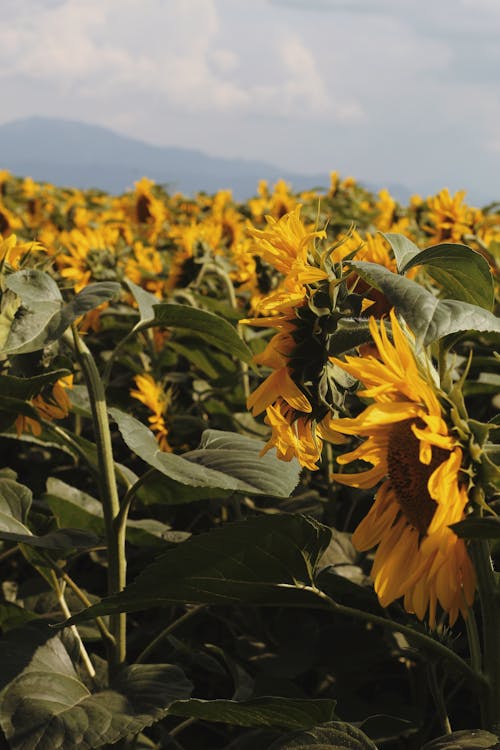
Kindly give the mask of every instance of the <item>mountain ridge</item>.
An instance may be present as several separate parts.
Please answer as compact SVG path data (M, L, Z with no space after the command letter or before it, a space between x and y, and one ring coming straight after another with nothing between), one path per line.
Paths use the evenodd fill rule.
M132 187L134 182L144 176L166 186L170 191L179 191L188 195L201 192L213 193L220 189L231 189L236 199L243 200L255 195L259 179L265 179L271 184L282 178L296 190L329 187L329 174L299 174L262 161L211 156L197 149L149 144L139 139L121 135L103 126L64 119L35 116L0 124L0 167L22 176L29 176L36 180L85 189L94 187L112 193L120 193ZM400 201L406 201L411 193L403 185L389 185L392 194Z

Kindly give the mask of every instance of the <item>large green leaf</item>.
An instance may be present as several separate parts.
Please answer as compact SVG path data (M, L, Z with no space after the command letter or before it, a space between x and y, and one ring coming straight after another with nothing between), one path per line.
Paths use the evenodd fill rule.
M186 305L167 303L154 305L154 318L143 322L136 328L143 328L154 326L171 327L197 335L200 339L220 349L224 352L231 354L246 362L250 361L252 354L233 326L221 317L210 312Z
M332 719L336 701L331 699L302 699L264 696L244 701L224 700L207 700L193 699L175 702L169 709L169 714L185 717L191 717L205 721L220 722L232 725L251 727L266 726L271 726L289 729L305 729Z
M58 303L62 302L62 296L57 284L53 278L48 274L42 271L35 269L24 269L6 276L4 280L5 288L9 289L19 296L24 304L28 306L33 303L41 302L48 303L53 302Z
M500 320L489 311L463 301L447 299L440 300L419 284L405 277L398 275L375 263L358 261L350 264L353 269L369 283L381 291L400 313L416 336L417 343L427 345L451 333L473 330L500 333Z
M140 486L137 492L137 496L142 504L147 506L152 505L180 505L208 499L220 500L231 496L232 491L228 490L225 491L218 488L204 487L193 487L173 480L158 471L153 471Z
M79 680L66 650L58 637L54 637L38 648L33 657L22 673L6 686L0 697L0 723L12 750L68 750L72 748L90 750L135 734L166 715L172 702L189 696L192 686L179 668L169 665L136 665L125 669L112 688L93 693Z
M434 740L424 745L423 750L500 750L500 738L499 736L485 730L478 729L476 730L460 730Z
M5 353L12 353L21 354L39 350L54 339L52 331L56 329L60 314L61 302L38 302L31 303L31 307L23 306L13 321L3 349Z
M268 750L299 750L315 748L315 750L378 750L373 742L358 728L344 722L332 721L305 731L297 732L279 739L270 746Z
M408 259L401 270L402 274L417 266L425 266L427 272L442 288L443 296L454 299L461 300L488 310L492 310L494 302L494 290L493 279L488 262L482 255L465 245L444 243L426 249Z
M207 533L201 534L166 552L150 565L120 594L110 597L76 615L67 623L81 621L103 614L124 611L135 611L172 603L229 604L256 604L276 606L325 606L319 594L307 587L313 587L313 573L319 558L329 542L331 533L328 528L300 515L272 516L249 519L227 525Z
M54 631L47 622L37 620L4 634L0 639L0 651L2 662L2 668L0 672L0 692L13 680L17 677L32 663L36 665L48 652L40 651L41 646L54 638Z
M48 478L47 483L47 493L44 498L56 517L59 524L65 527L75 527L89 531L104 538L105 528L102 504L98 500L78 489L67 484L57 478ZM157 520L148 518L137 520L128 519L126 529L127 542L141 546L157 546L166 541L183 541L188 538L189 534L182 532L172 532L169 526Z
M248 494L265 494L287 498L299 482L300 466L296 460L286 463L270 453L259 456L264 444L260 441L240 435L236 433L211 430L203 432L200 449L186 453L181 456L161 451L152 432L139 421L119 409L110 409L110 414L117 423L123 438L128 447L145 462L171 479L189 486L216 488Z
M79 317L108 300L120 291L120 285L114 282L100 282L88 285L68 303L64 305L57 286L48 274L38 271L19 271L7 277L6 287L20 296L22 304L13 322L4 347L5 353L27 353L41 349L61 337L67 327Z

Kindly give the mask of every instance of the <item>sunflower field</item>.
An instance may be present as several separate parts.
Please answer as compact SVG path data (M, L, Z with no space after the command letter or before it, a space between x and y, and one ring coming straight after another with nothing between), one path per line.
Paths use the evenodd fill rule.
M161 750L338 750L438 750L500 748L500 372L499 337L500 203L478 209L467 204L465 192L412 197L404 207L384 189L376 196L352 178L332 173L329 187L296 194L287 183L259 184L253 199L237 204L229 191L185 197L143 178L123 196L58 187L0 172L0 659L0 748L15 750Z

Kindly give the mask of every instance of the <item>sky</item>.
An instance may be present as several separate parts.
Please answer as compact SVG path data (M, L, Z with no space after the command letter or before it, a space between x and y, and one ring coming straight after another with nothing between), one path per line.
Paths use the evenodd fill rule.
M211 155L262 160L294 172L317 174L336 170L379 187L396 182L425 195L447 186L452 191L464 188L477 203L500 198L500 0L3 0L0 21L0 123L34 115L60 117L102 125L150 143L199 149Z

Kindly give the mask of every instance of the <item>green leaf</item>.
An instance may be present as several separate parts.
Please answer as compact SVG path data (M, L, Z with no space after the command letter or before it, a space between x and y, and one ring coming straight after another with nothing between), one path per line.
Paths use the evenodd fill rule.
M402 274L407 264L416 256L421 252L420 248L404 235L397 233L381 233L382 235L390 245L395 257L398 273Z
M95 546L99 540L94 534L78 529L59 529L40 536L33 535L26 523L28 513L32 499L31 491L26 487L8 478L0 478L0 539L18 542L47 549L84 548Z
M78 529L57 529L41 536L34 535L26 527L23 531L19 530L15 531L0 530L0 539L8 541L12 541L36 547L52 550L77 549L85 549L97 546L101 542L100 538L90 532L85 531Z
M401 717L384 714L377 714L368 717L360 722L356 722L356 725L368 736L375 742L386 742L389 740L396 740L404 734L415 733L419 730L418 723Z
M119 294L121 288L118 283L109 281L103 281L90 284L83 289L62 309L59 324L55 334L56 339L60 336L68 326L81 316L96 308L113 297Z
M136 324L135 328L140 327L144 323L153 321L155 316L154 306L158 304L158 298L154 295L128 279L125 279L125 284L129 289L137 303L139 308L140 320L138 324Z
M58 479L50 478L47 481L47 493L44 497L61 526L83 529L101 537L105 536L105 528L102 504L96 499L78 489L67 484ZM126 529L127 542L141 546L157 546L166 541L180 541L188 538L189 534L181 532L171 532L170 527L163 523L154 519L146 519L136 520L128 519Z
M59 319L61 303L57 302L42 302L40 303L31 303L32 307L24 306L20 308L16 317L13 321L3 349L4 353L9 354L15 353L19 354L32 352L41 349L52 340L52 330L57 329L57 323Z
M227 474L241 483L243 492L251 492L255 494L266 494L278 497L288 497L298 484L301 467L295 460L288 462L280 461L273 453L260 454L264 445L262 441L236 433L216 430L205 430L202 435L199 449L184 453L182 458L201 465L211 470Z
M216 488L248 494L268 494L273 496L288 497L298 483L300 471L300 467L297 461L283 462L269 453L264 456L259 455L265 443L235 433L212 430L204 431L199 450L187 452L181 456L161 451L152 432L139 421L119 409L109 409L110 414L117 423L123 438L128 447L145 462L171 479L189 486Z
M57 303L62 302L62 296L57 284L49 274L35 269L24 269L8 275L5 279L5 288L9 289L19 296L24 304L28 306L32 303L42 302L46 303L51 302Z
M270 746L268 750L301 750L313 748L317 750L378 750L373 742L358 728L344 722L332 721L302 732L294 733L279 739Z
M55 637L39 647L28 665L20 675L7 685L0 698L0 723L12 750L59 750L99 748L108 743L112 744L123 738L132 736L166 715L172 702L189 696L192 686L179 668L169 665L135 665L124 670L112 688L92 694L78 678L67 652L59 638Z
M422 750L500 750L500 737L485 730L477 729L479 730L460 730L444 736L427 743L423 746Z
M52 385L61 378L70 374L70 371L66 369L58 369L38 376L27 378L23 378L10 375L0 375L0 393L8 393L10 398L25 399L29 399L37 395L44 387Z
M105 531L102 504L96 499L76 488L69 485L59 479L48 477L47 482L47 493L43 496L60 525L82 528L99 535L104 535Z
M313 576L318 559L330 541L330 529L300 515L274 515L249 519L227 525L192 538L180 545L170 549L142 571L138 577L119 594L105 599L90 608L79 613L65 623L79 622L96 616L113 612L142 610L171 603L228 604L257 604L275 606L325 606L317 590L303 587L314 587Z
M404 264L401 272L405 273L413 267L424 265L428 274L441 286L444 296L453 299L461 300L491 311L494 303L494 288L493 279L488 262L482 255L465 245L444 243L427 248L411 258Z
M38 617L38 615L10 601L5 601L0 603L0 627L4 633L12 629L16 629L28 622Z
M332 719L336 701L331 699L301 699L265 696L244 701L224 700L208 700L193 699L175 702L169 709L169 714L189 718L191 717L205 721L220 722L232 725L250 727L269 726L290 729L305 729Z
M472 516L449 526L458 537L468 539L500 539L500 518L491 516L485 517L477 517Z
M180 340L170 341L168 343L169 348L189 361L209 378L213 381L222 376L229 374L231 378L236 378L236 370L237 364L225 354L205 347L200 347L194 338L188 337L182 337Z
M143 505L181 505L208 499L214 499L219 501L232 495L232 491L224 491L217 488L205 487L193 487L173 480L159 472L153 471L147 478L137 491L137 496Z
M154 305L154 319L141 324L138 328L144 328L152 326L170 327L195 334L204 341L246 362L251 360L252 354L233 326L221 317L210 312L186 305L167 303Z
M0 672L0 692L31 663L36 664L40 659L40 654L39 647L54 638L54 630L45 622L36 620L22 627L17 628L3 635L0 641L0 652L2 656L2 668Z
M55 282L46 274L38 271L33 287L24 279L17 279L18 272L7 277L11 290L18 292L23 303L12 324L4 349L5 353L27 353L39 350L60 338L68 326L83 314L97 307L119 292L121 286L114 282L100 282L88 285L66 305L62 305L62 298L55 295L54 286Z
M29 488L8 477L2 477L0 480L0 526L7 524L11 521L25 524L27 517L32 501L32 494Z
M371 578L366 575L358 563L360 556L352 543L351 534L332 529L332 537L329 545L318 564L319 571L316 577L316 582L319 588L334 600L343 603L347 603L366 609L379 609L378 600L374 591Z
M398 275L375 263L358 261L350 263L351 267L369 283L381 291L400 313L416 337L417 344L427 345L451 333L473 330L500 333L500 319L488 311L466 302L447 299L441 301L419 284L405 277Z
M60 428L57 433L43 426L41 435L37 438L29 433L23 433L19 438L13 430L0 433L2 437L46 447L57 448L77 458L84 458L94 472L99 472L99 466L96 445L89 440L66 429ZM38 414L34 408L22 401L13 399L5 399L0 395L0 409L4 408L16 413L23 413L36 419ZM136 482L138 478L131 469L115 461L115 469L118 482L127 488Z

